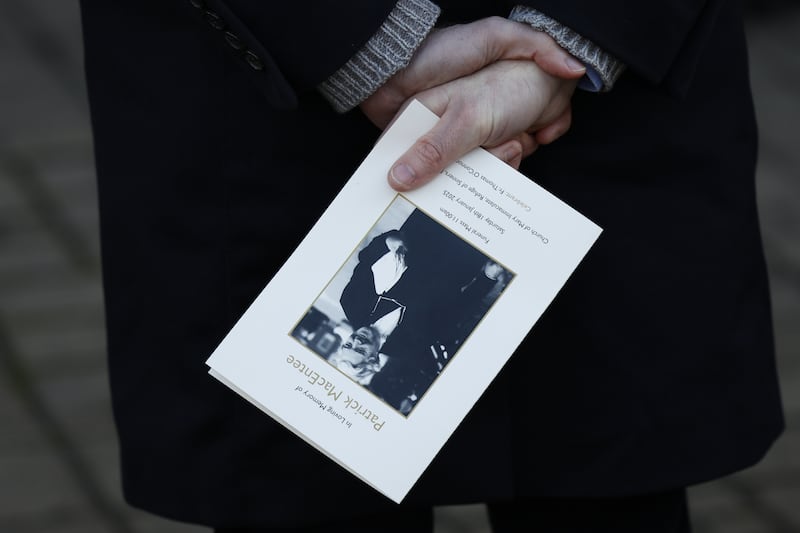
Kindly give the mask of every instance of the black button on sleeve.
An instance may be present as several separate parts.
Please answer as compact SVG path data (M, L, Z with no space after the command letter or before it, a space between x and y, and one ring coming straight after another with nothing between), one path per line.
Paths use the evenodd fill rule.
M239 51L244 49L245 47L240 38L234 33L230 31L225 31L224 36L225 40L229 46L235 50Z
M244 55L244 57L249 66L255 70L260 71L264 69L264 65L261 59L256 54L251 51L247 51Z
M221 30L225 28L225 23L223 19L216 13L212 11L205 11L205 18L208 24L213 28L217 30Z

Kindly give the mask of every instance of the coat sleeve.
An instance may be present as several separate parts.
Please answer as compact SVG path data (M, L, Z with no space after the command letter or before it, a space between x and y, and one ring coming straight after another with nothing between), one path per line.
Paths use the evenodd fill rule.
M269 51L289 81L300 89L314 88L345 63L376 33L395 5L397 0L341 1L287 1L265 2L261 0L225 0L237 16L246 21L251 32Z
M374 263L389 251L385 240L391 236L403 237L402 233L396 230L391 230L372 239L369 244L358 253L358 263L355 267L350 280L344 288L340 297L340 304L348 320L354 328L369 325L371 312L376 302L377 295L374 288L374 279L371 268Z
M227 48L241 67L251 73L256 83L274 106L280 108L291 108L296 106L297 93L312 90L344 64L376 33L395 5L396 0L343 1L286 1L268 2L257 0L188 0L185 5L219 42L221 46Z
M637 2L629 0L598 1L594 0L532 0L512 3L531 7L538 10L594 42L603 49L618 58L637 74L653 84L665 86L671 93L684 94L691 81L697 61L722 5L729 0L672 0L653 2Z

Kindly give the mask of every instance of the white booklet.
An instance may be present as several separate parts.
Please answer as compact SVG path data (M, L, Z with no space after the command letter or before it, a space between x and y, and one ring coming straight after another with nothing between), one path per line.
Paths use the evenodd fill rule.
M211 374L356 476L396 502L401 501L552 300L600 234L601 228L484 150L476 148L419 190L400 194L389 188L385 178L393 162L438 121L435 115L415 101L386 132L309 233L207 361Z

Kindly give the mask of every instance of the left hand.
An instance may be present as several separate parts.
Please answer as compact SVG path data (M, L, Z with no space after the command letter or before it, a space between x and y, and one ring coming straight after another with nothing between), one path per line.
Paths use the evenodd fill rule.
M390 185L397 190L404 191L420 187L438 175L441 170L472 149L481 146L513 165L518 166L521 159L534 151L538 145L552 142L568 130L571 122L570 100L577 83L547 74L534 62L529 60L496 62L473 74L419 93L416 98L441 118L436 125L419 139L393 166L388 177Z

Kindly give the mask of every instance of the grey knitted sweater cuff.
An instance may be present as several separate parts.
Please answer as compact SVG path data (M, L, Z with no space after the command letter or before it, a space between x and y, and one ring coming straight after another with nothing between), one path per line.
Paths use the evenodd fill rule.
M508 17L512 20L529 24L535 29L546 33L551 37L563 48L598 74L603 84L597 89L608 92L625 69L626 65L588 39L542 13L532 8L525 6L516 6Z
M356 106L372 94L398 71L407 66L418 47L433 28L440 13L440 7L427 0L399 0L376 34L341 68L318 86L318 90L332 105L337 112L345 112Z

